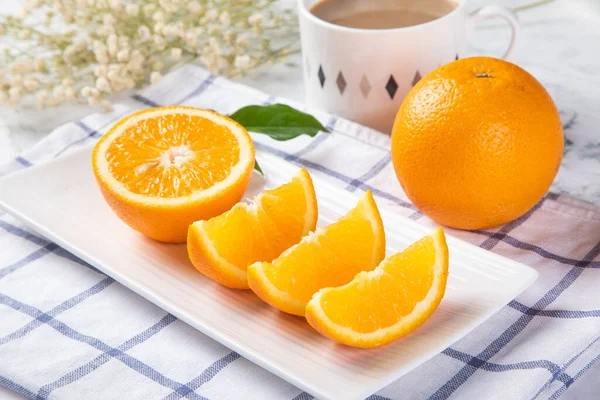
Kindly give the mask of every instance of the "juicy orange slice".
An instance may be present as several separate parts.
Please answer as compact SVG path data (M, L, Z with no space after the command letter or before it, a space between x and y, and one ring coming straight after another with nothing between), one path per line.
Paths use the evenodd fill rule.
M367 192L354 208L337 221L327 226L320 228L304 237L300 243L288 249L272 262L258 262L250 265L248 269L248 282L251 289L265 302L285 312L303 316L306 305L314 293L323 287L339 286L351 281L358 272L374 269L385 256L385 235L380 215L371 193Z
M439 305L445 293L448 270L448 251L443 230L439 228L430 236L424 237L403 251L386 259L374 270L360 273L349 283L344 286L323 289L316 293L306 307L306 317L310 325L322 334L346 345L365 348L379 347L395 340L413 331L425 322Z
M248 289L247 270L248 265L257 261L271 261L291 246L299 242L302 237L315 229L318 214L316 198L311 178L308 172L302 169L292 181L277 188L266 191L254 198L251 204L239 203L226 213L206 221L199 221L190 226L188 233L188 253L193 264L203 274L220 283L231 288Z
M254 146L248 133L241 125L226 117L211 111L183 106L170 106L144 110L126 117L112 127L96 145L92 157L93 169L102 193L109 204L120 218L134 229L151 238L167 242L185 242L188 226L195 221L214 217L229 209L241 199L251 176L254 163Z

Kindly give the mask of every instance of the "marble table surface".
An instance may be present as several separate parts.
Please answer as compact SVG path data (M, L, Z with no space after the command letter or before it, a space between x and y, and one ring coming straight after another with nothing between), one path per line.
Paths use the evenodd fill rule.
M531 72L550 92L561 114L565 135L565 154L561 168L552 189L600 205L600 0L555 0L546 4L518 12L522 27L517 47L511 60ZM0 106L0 164L5 163L40 140L55 128L69 121L81 118L95 110L83 105L72 105L54 109L40 110L33 108L14 110ZM301 64L297 56L285 64L256 71L240 82L274 95L302 101L303 97ZM491 21L475 29L471 38L469 55L501 55L509 39L509 29L501 22ZM598 365L564 394L563 399L596 399L600 390L600 366ZM472 0L468 3L470 8L488 4L499 4L515 7L522 6L536 0ZM12 13L17 11L24 0L1 0L0 13ZM0 387L0 399L18 399L19 397Z

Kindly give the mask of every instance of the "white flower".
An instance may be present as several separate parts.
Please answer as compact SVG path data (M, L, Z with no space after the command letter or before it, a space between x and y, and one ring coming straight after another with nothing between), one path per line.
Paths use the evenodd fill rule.
M148 4L143 7L143 12L146 16L150 16L156 9L156 5L154 4Z
M118 51L118 39L116 35L112 34L108 37L107 41L107 45L108 53L111 57L115 57Z
M159 82L162 78L162 74L158 71L153 71L150 76L150 80L151 84L155 84Z
M31 78L24 80L23 85L27 91L32 92L38 89L39 85L39 81L35 79Z
M99 103L98 97L94 97L96 96L92 97L88 97L88 104L93 107L96 107Z
M153 30L155 34L159 34L159 35L163 34L164 35L165 24L162 22L158 22L153 26Z
M99 91L108 93L112 92L112 88L110 84L106 78L102 76L100 76L96 81L96 87Z
M172 13L176 11L177 9L177 5L173 3L175 2L172 0L159 0L158 2L160 7L168 13Z
M143 41L148 41L146 40L150 39L151 35L150 29L147 26L143 25L138 28L138 34L139 38Z
M130 46L130 42L129 44L130 39L128 36L122 35L118 37L118 44L121 49L128 49L129 51Z
M29 40L31 37L31 32L29 29L25 29L18 32L17 38L20 40Z
M98 90L89 86L86 86L82 88L81 92L80 92L83 97L97 97L99 93Z
M109 7L113 10L116 11L120 11L122 6L120 0L108 0Z
M124 50L120 50L117 54L117 60L120 62L124 62L128 61L129 57L129 50L127 49L122 49Z
M61 83L62 83L62 85L66 87L74 85L74 80L71 78L64 78Z
M63 89L63 87L59 85L60 86L55 86L52 93L54 99L59 103L63 102L65 97L64 87Z
M145 59L143 54L139 51L141 50L134 49L130 56L131 61L142 63L144 60Z
M195 35L191 34L188 32L185 37L185 43L190 47L194 48L198 46L198 39Z
M41 90L36 93L36 100L39 106L40 107L44 107L46 106L49 95L47 91L45 90Z
M203 9L202 5L197 1L195 0L187 4L187 10L192 14L198 15L198 14L202 13Z
M15 103L19 103L21 100L21 88L19 87L11 87L8 92L10 102Z
M246 54L247 55L239 55L235 57L234 62L234 67L239 70L241 71L245 71L250 65L250 56Z
M35 62L34 67L36 72L38 72L43 73L47 71L47 66L44 60L41 59L37 59Z
M165 25L162 29L162 35L167 36L177 35L176 34L176 28L172 25Z
M172 48L170 52L170 57L172 61L176 62L180 60L182 55L182 49L180 48Z
M104 65L104 64L108 64L109 60L108 54L106 50L104 49L99 51L94 51L94 54L96 59L98 63Z
M242 34L238 36L236 40L236 44L240 46L245 48L248 47L250 40L249 35L247 34Z
M154 44L155 44L157 49L161 51L166 47L166 43L165 39L161 36L158 35L154 35L153 40Z
M206 17L209 21L213 21L217 19L219 15L218 10L215 9L211 9L207 11L206 16Z
M30 72L33 70L33 66L30 60L21 60L23 61L14 62L10 64L8 68L8 72L11 74L17 74L21 73L25 74Z
M113 63L108 66L108 73L114 72L118 74L121 74L123 70L123 66L122 65L117 63Z
M204 49L211 53L218 55L222 54L222 52L219 41L215 38L211 37L208 42L208 46Z
M74 41L72 47L77 51L81 51L87 48L88 46L88 44L86 40L82 39L78 39Z
M27 0L26 5L28 7L31 9L37 8L41 6L42 5L42 1L40 0Z
M252 14L248 19L248 23L253 26L262 26L262 24L264 20L264 16L261 14Z
M71 101L76 99L76 93L74 89L70 86L66 87L65 86L64 93L66 99Z
M118 92L124 89L125 87L125 81L122 79L114 79L116 80L111 80L111 85L114 91L117 92Z
M136 16L138 15L140 10L139 5L135 4L128 4L125 9L126 14L127 14L130 16Z
M113 108L111 104L108 100L102 100L100 103L100 105L105 112L109 112L113 110Z
M224 25L227 26L231 23L231 19L230 14L226 11L224 11L220 16L219 18L219 22Z
M106 65L104 63L103 65L99 65L94 68L94 75L97 77L106 75L108 70Z
M115 17L111 14L107 13L103 15L103 24L106 26L113 26L116 21Z
M66 62L70 64L74 62L76 58L76 54L77 52L75 48L71 45L65 49L65 50L63 54L63 58Z
M152 16L152 19L157 22L164 22L165 20L165 16L163 11L159 10L159 11L154 12Z
M12 86L18 87L22 86L24 81L24 77L23 74L15 74L11 75L11 82L10 82Z
M115 69L111 69L106 75L106 76L110 81L111 83L119 80L121 76L119 71Z
M127 70L134 74L140 74L144 73L143 64L141 63L130 61L127 64Z
M125 80L125 84L126 88L127 88L131 89L135 87L136 83L132 78L128 78L126 79Z
M110 25L104 25L99 28L98 31L97 30L99 36L103 37L107 37L112 34L114 34L114 27Z

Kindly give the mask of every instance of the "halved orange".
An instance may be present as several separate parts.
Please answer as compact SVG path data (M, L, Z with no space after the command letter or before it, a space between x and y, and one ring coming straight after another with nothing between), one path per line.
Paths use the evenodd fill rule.
M190 226L188 233L188 254L193 264L201 273L218 282L231 288L248 289L247 270L248 265L257 261L271 261L292 245L297 244L302 237L315 229L318 216L316 196L310 175L303 168L290 182L271 190L267 190L254 198L251 204L239 203L226 213L206 221L199 221Z
M143 110L124 118L111 128L95 146L92 158L93 170L104 198L119 217L132 228L149 237L160 241L178 243L185 242L189 225L197 220L211 218L228 210L240 200L246 188L252 173L254 162L254 146L246 129L231 119L212 111L184 106L169 106Z
M375 268L385 255L385 235L380 215L371 193L367 192L354 208L336 222L320 228L304 237L300 243L288 249L272 262L258 262L250 265L248 269L248 282L251 289L265 302L287 313L303 316L306 305L314 293L324 287L339 286L351 281L358 272Z
M322 334L346 345L365 348L379 347L395 340L413 331L425 322L437 308L444 296L448 274L448 250L443 229L439 227L432 235L424 237L401 252L386 259L374 270L360 273L349 283L343 286L322 289L313 296L306 308L306 317L310 325Z

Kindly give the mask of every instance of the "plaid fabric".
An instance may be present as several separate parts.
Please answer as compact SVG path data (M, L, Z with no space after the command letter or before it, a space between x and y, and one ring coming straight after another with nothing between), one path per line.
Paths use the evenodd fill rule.
M30 398L77 399L312 399L310 395L262 369L156 307L51 242L29 231L22 223L5 214L0 214L0 384ZM536 268L541 276L533 286L472 333L424 365L374 395L369 399L402 399L557 398L600 357L600 292L596 283L600 278L600 209L551 192L526 215L498 229L472 232L450 231L453 235ZM380 204L424 224L434 225L408 202L398 185L390 162L389 137L320 112L313 112L333 133L279 143L261 135L253 135L258 150L275 154L351 191L372 190ZM3 173L27 167L93 143L115 121L136 110L161 104L189 104L229 113L245 105L286 101L216 77L197 67L186 66L165 77L160 83L116 106L112 113L93 115L60 128L5 168Z

